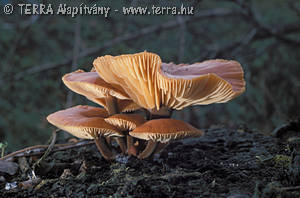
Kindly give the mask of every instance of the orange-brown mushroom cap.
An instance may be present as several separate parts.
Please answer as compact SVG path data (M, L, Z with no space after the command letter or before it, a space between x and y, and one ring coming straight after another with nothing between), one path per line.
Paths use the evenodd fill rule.
M104 118L108 116L108 114L106 110L102 108L87 106L78 105L78 106L73 107L50 114L47 118L50 123L59 128L66 131L79 138L90 139L95 139L98 135L107 136L116 136L123 137L122 133L115 127L105 122Z
M62 79L65 85L73 91L77 93L85 96L89 98L103 98L109 95L121 99L129 99L128 95L120 88L118 89L112 86L108 83L103 80L97 73L98 72L85 72L82 70L77 70L77 71L70 73L67 74L62 77Z
M245 85L243 69L237 61L232 61L218 59L214 60L210 60L190 65L176 65L172 63L167 64L163 63L160 68L157 76L159 89L162 89L162 103L166 106L179 110L187 106L194 105L205 105L213 103L221 103L226 102L238 96L245 91Z
M149 110L157 109L158 111L163 106L171 109L175 109L179 110L190 105L204 105L214 103L221 103L226 102L236 97L245 91L245 85L243 69L237 61L230 61L218 59L206 61L189 65L176 65L172 63L167 64L162 62L159 56L155 54L147 52L137 53L138 54L115 56L108 56L98 57L93 63L95 68L105 81L117 87L122 87L126 93L130 96L135 103Z
M131 100L130 100L128 95L120 88L118 89L105 82L95 71L91 72L85 72L82 70L77 70L77 71L64 75L62 79L64 83L68 88L77 93L84 96L88 99L106 108L106 104L105 97L110 95L117 98L118 108L121 112L133 111L142 108L139 106Z
M105 118L105 121L112 125L116 126L119 129L123 131L125 131L132 130L146 122L145 118L141 115L137 114L116 114L109 117L110 118Z
M136 128L133 131L129 132L130 135L137 138L147 140L159 141L163 143L173 140L191 137L196 137L201 136L205 133L204 132L198 129L197 129L189 124L179 120L171 119L159 119L155 120L151 120Z

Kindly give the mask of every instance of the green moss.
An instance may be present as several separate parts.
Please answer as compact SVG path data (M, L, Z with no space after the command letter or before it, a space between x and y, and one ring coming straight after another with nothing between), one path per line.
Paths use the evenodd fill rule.
M273 159L274 161L274 166L280 168L280 167L287 168L288 168L291 162L291 157L286 155L276 155L276 157L275 155Z

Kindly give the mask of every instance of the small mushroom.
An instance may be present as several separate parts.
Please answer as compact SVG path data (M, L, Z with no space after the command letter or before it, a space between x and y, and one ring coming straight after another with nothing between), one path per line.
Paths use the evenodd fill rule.
M104 119L106 120L105 121L112 125L113 125L122 131L127 131L132 130L144 123L146 122L145 118L142 115L138 114L116 114Z
M191 137L196 137L201 136L205 133L200 130L195 128L189 124L179 120L171 119L158 119L152 120L147 122L128 133L133 137L149 141L146 147L143 152L141 152L137 157L141 159L149 157L153 153L158 152L154 150L158 147L163 147L157 144L165 144L172 140L181 139Z
M130 100L128 95L124 91L120 86L116 88L107 83L93 70L90 72L85 72L82 70L78 70L74 72L64 75L62 79L66 86L75 92L82 95L86 96L90 100L105 107L110 116L114 114L119 113L119 111L123 112L135 110L141 108L131 100ZM110 142L110 137L106 138L109 144ZM120 143L123 141L121 139L117 141ZM119 146L122 147L122 145Z
M82 70L77 70L77 71L64 75L62 79L65 85L73 91L86 97L90 100L105 107L108 111L110 115L112 115L119 112L119 109L122 113L123 111L134 110L141 108L134 103L124 91L121 87L116 88L107 83L95 72L85 72Z
M105 119L105 121L114 126L118 128L119 130L128 132L132 130L146 122L145 118L141 115L137 114L116 114L112 116L109 116L111 117ZM127 153L130 155L136 155L137 153L136 148L134 145L134 140L131 136L127 135L126 134L127 149ZM118 142L124 154L126 152L126 148L125 144L121 142ZM119 141L120 141L120 138L116 140ZM125 146L121 147L121 145L123 145Z
M104 137L108 137L112 136L123 137L123 134L115 127L106 122L105 122L104 118L108 116L108 114L106 110L102 108L87 106L78 105L78 106L73 107L50 114L47 119L50 123L59 128L66 131L79 138L88 139L94 139L97 146L103 157L108 160L113 159L114 155L111 150L107 146Z

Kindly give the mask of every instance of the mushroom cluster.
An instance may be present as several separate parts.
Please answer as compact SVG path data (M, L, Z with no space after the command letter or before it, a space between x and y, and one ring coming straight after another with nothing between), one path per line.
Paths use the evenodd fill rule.
M204 132L182 121L170 118L173 109L179 110L192 105L205 105L215 103L224 103L242 94L245 90L245 84L243 70L241 66L237 61L217 59L189 65L185 64L163 63L158 55L146 51L140 53L116 56L105 55L94 60L93 67L90 72L80 70L64 75L62 79L65 85L71 90L104 107L104 108L79 105L50 114L46 119L52 124L61 129L70 133L78 138L93 139L103 157L108 160L114 159L118 153L130 155L143 159L161 151L171 140L202 136Z

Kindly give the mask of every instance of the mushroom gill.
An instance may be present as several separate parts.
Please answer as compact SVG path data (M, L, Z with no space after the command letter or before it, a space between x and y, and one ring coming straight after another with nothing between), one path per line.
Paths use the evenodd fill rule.
M130 97L137 104L147 109L152 113L156 113L166 117L170 115L169 109L175 109L179 110L191 105L205 105L213 103L219 103L226 102L236 97L245 91L245 85L243 69L237 61L231 61L219 59L206 61L189 65L185 64L176 65L172 63L161 63L161 59L158 55L147 52L143 52L131 55L109 56L98 57L93 64L97 71L103 78L107 82L112 84L112 86L121 87Z
M96 145L98 149L102 155L105 159L110 160L114 158L114 155L106 143L104 138L113 136L116 137L123 137L123 134L115 127L106 122L105 122L104 118L108 116L108 114L106 110L102 108L78 105L78 106L73 107L50 114L47 118L48 121L55 126L70 133L71 134L79 138L88 139L94 139Z
M179 120L171 119L158 119L152 120L147 122L128 133L133 137L140 139L147 140L148 142L146 147L138 156L138 158L143 159L148 157L157 152L165 146L169 141L174 140L192 137L197 137L201 136L205 133L200 130L195 128L189 124Z
M68 88L77 93L84 96L88 99L94 102L103 106L108 110L110 114L118 113L118 111L124 112L139 109L140 107L132 101L129 97L121 87L116 88L112 86L108 83L103 80L96 72L85 72L82 70L77 70L77 71L64 75L62 79L64 83Z
M156 72L161 63L161 60L159 56L153 53L146 52L142 52L136 54L115 56L115 57L106 55L106 56L99 57L95 60L93 64L96 69L98 73L105 81L113 86L122 87L134 102L143 107L147 109L160 108L160 93L157 84L156 78L157 72Z
M238 96L245 91L245 85L243 69L237 61L231 61L216 59L190 65L176 65L172 63L167 64L163 63L159 69L157 77L159 87L162 91L162 102L165 106L179 110L190 105L205 105L213 103L221 103L226 102Z
M75 92L84 96L90 100L105 107L105 109L85 106L77 106L51 114L47 118L50 123L80 138L94 139L97 146L103 157L109 160L116 156L108 145L115 139L118 143L122 152L143 159L148 157L164 148L169 141L184 138L202 136L203 132L180 120L169 119L173 109L179 110L192 105L203 105L226 102L242 94L245 90L244 72L241 66L237 61L217 59L191 64L183 64L163 63L157 54L146 52L116 56L105 55L96 59L92 62L94 66L90 72L79 70L65 75L62 79L66 86ZM146 113L147 123L144 116L137 114L124 114L124 112L140 109Z
M137 148L134 146L134 142L135 142L134 138L129 135L128 132L128 131L133 130L137 127L141 125L146 122L145 118L142 115L138 114L117 114L110 116L111 117L105 119L105 121L112 125L116 127L123 132L125 132L124 135L126 136L123 141L124 142L126 142L126 146L119 143L120 146L123 153L127 150L127 154L136 156L137 152ZM118 141L122 141L120 138Z

